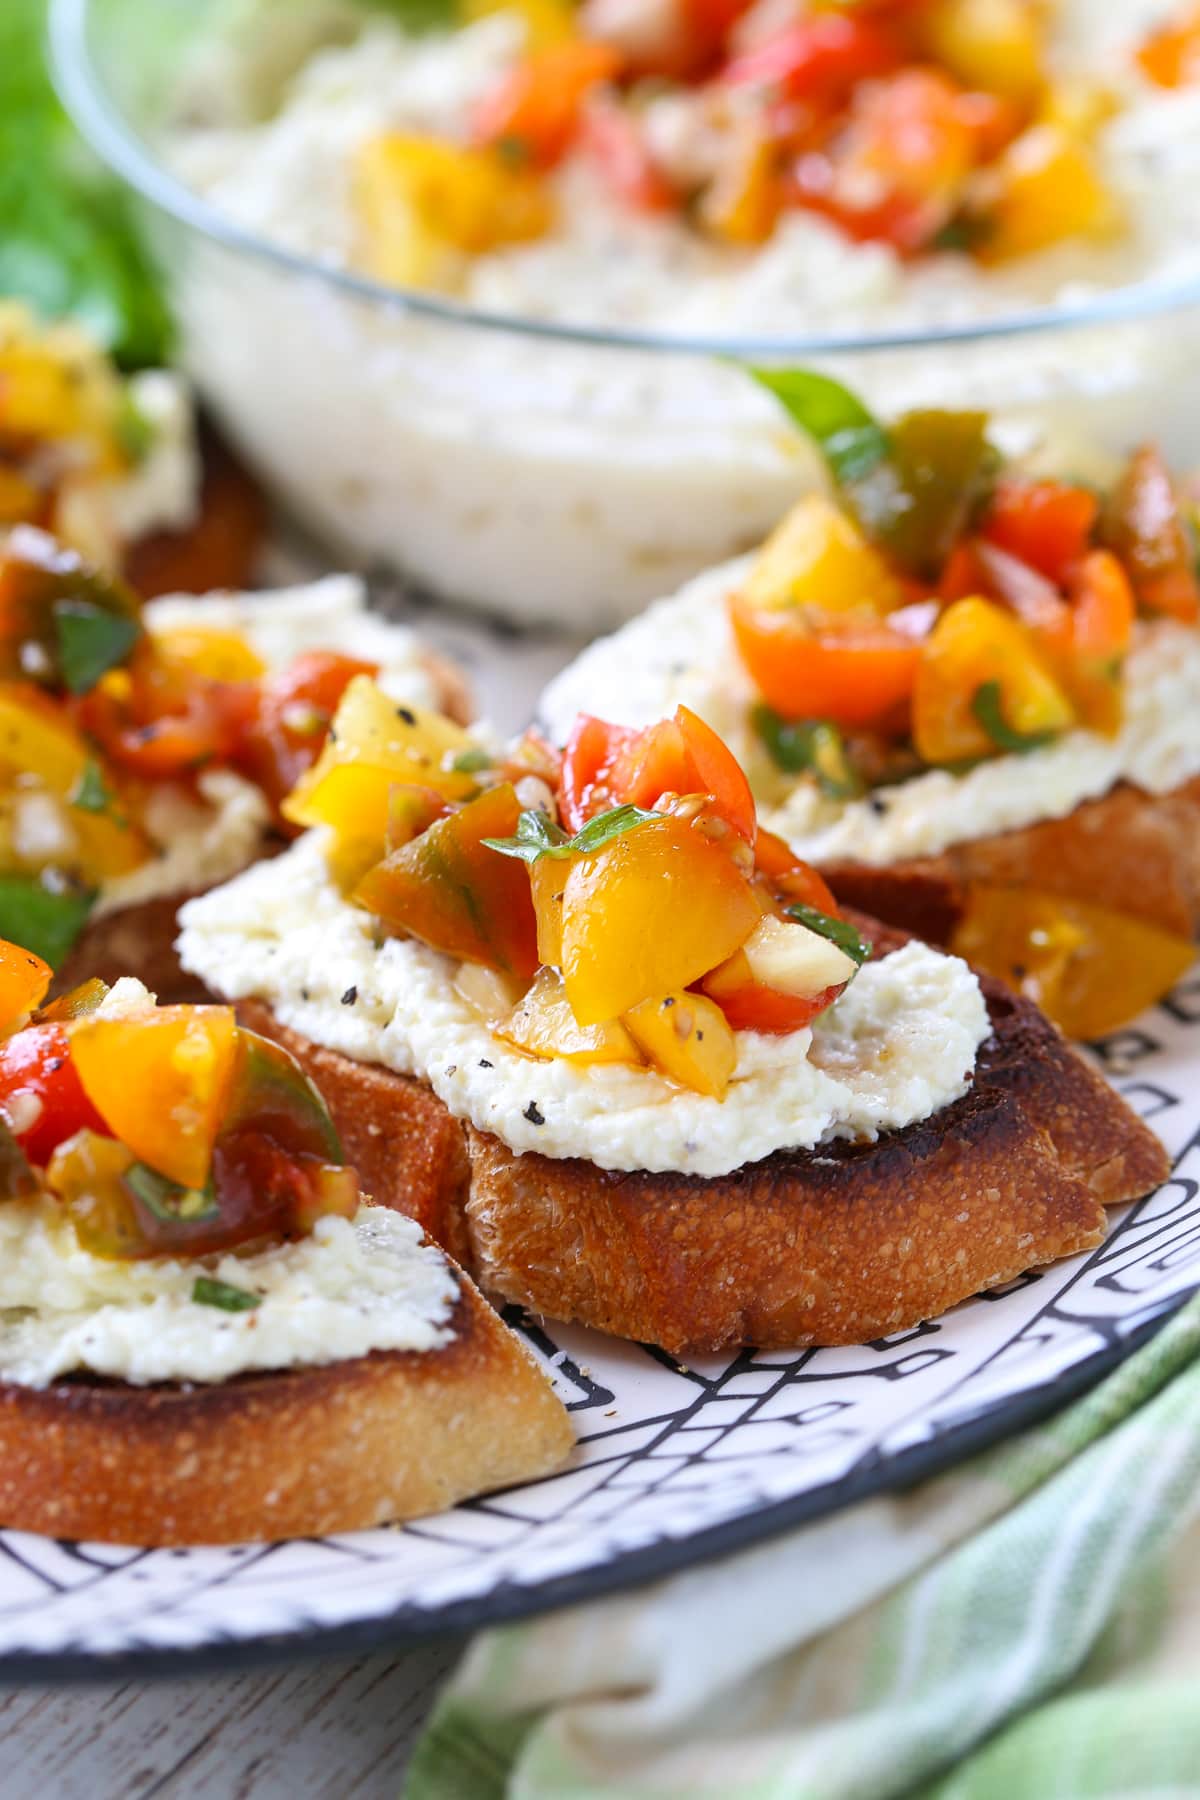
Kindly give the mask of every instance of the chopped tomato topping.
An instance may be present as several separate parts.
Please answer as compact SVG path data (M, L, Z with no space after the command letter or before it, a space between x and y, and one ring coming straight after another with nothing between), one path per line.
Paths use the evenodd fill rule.
M343 694L355 676L377 676L377 665L332 652L315 651L302 654L283 672L268 677L258 689L254 711L243 732L235 753L237 764L277 805L316 761Z
M910 699L920 656L920 642L883 621L849 621L840 627L812 630L797 613L753 609L736 595L731 603L731 619L738 650L759 691L771 707L788 719L827 719L850 729L890 720L902 714Z
M580 141L582 150L597 166L614 196L631 209L640 212L662 211L674 205L676 197L671 185L655 163L637 120L623 107L597 94L584 110Z
M0 939L0 1037L11 1031L44 999L52 978L52 969L41 957L18 945Z
M553 166L569 148L581 120L586 97L598 85L613 78L620 67L621 57L608 45L580 38L550 45L531 55L475 109L473 138L480 144L498 146L542 168Z
M881 24L849 12L819 13L789 28L759 47L731 61L721 77L726 86L757 86L794 99L837 101L846 99L858 81L883 75L899 66L902 54L898 43Z
M31 1025L0 1044L0 1112L32 1163L45 1166L58 1145L82 1129L112 1135L84 1091L70 1054L68 1027L62 1024Z
M594 813L623 803L652 808L663 794L706 794L712 797L716 811L746 842L754 842L755 808L749 785L739 763L712 728L686 707L679 707L674 718L640 731L612 726L583 714L576 722L564 753L559 805L564 823L574 832Z
M997 483L980 530L983 536L1061 586L1066 585L1073 567L1085 553L1099 513L1099 501L1090 490L1053 481L1005 477Z

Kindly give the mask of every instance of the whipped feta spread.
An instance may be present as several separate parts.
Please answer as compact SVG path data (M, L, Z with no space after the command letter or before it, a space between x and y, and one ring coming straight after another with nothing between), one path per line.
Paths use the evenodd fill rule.
M309 1237L252 1254L123 1262L98 1258L81 1248L72 1224L50 1199L8 1201L0 1209L0 1379L39 1388L64 1375L81 1370L138 1385L159 1382L219 1383L246 1372L335 1363L379 1351L434 1351L453 1339L449 1323L458 1295L457 1280L443 1256L413 1221L387 1208L363 1205L353 1221L334 1216L320 1220ZM232 1313L193 1300L191 1291L199 1275L260 1296L255 1309Z
M1129 782L1155 795L1167 792L1200 773L1200 631L1168 620L1139 624L1125 670L1125 721L1113 738L1078 729L1026 754L998 756L961 775L934 769L851 802L829 799L810 778L787 777L775 768L748 720L755 691L736 654L725 603L750 568L750 559L742 559L699 578L619 632L592 646L545 690L538 716L553 739L563 742L577 711L591 712L616 723L643 726L669 715L681 702L701 714L728 742L751 778L763 823L815 864L844 858L875 865L937 854L953 845L1066 816L1083 802L1105 794L1119 782Z
M537 338L406 314L251 261L190 265L182 311L184 361L294 507L347 556L381 556L438 592L529 621L591 629L618 621L700 569L755 543L818 472L813 455L737 369L705 357ZM460 299L486 313L682 336L792 340L823 331L846 335L967 325L1032 307L1077 307L1103 291L1149 277L1174 279L1200 267L1200 87L1168 93L1141 80L1129 51L1161 16L1160 0L1067 0L1055 9L1055 66L1112 83L1125 106L1103 129L1101 159L1129 226L1109 243L1074 241L997 268L951 254L904 261L883 244L853 244L815 214L790 213L760 250L712 244L675 219L616 208L581 158L558 172L558 225L545 239L473 258ZM491 14L451 35L409 37L391 20L374 18L352 40L318 48L294 24L286 41L264 15L195 67L178 96L162 153L177 175L236 226L338 272L355 263L352 157L363 141L388 128L461 137L473 105L522 54L524 29L516 10ZM1035 435L1050 421L1122 449L1151 428L1175 461L1200 451L1187 373L1200 347L1200 325L1188 314L1090 328L832 359L828 365L886 415L910 405L976 405L1002 411ZM670 137L668 111L654 129Z
M164 597L146 605L143 617L151 633L184 628L206 628L239 632L270 670L286 668L303 651L324 649L380 664L380 685L397 701L436 707L438 691L416 634L369 613L365 588L356 576L335 575L307 585L260 593ZM164 896L196 892L227 879L261 854L271 832L271 809L258 787L232 770L203 771L193 789L177 783L160 783L150 792L144 823L157 852L150 861L104 884L94 910L97 916Z
M496 1136L515 1151L585 1159L604 1168L719 1176L785 1148L810 1148L837 1138L869 1140L929 1116L965 1092L990 1027L978 980L962 961L915 943L863 967L834 1007L809 1029L783 1036L738 1032L736 1070L721 1101L680 1088L652 1070L618 1065L588 1066L529 1057L495 1036L454 985L454 961L413 940L377 939L372 919L340 898L325 870L322 833L312 832L285 853L182 908L179 953L182 965L228 999L263 998L281 1022L328 1048L426 1080L454 1115Z

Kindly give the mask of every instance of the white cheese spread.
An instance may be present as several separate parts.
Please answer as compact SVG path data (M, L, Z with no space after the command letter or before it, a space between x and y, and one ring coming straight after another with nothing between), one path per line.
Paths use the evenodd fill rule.
M818 471L808 447L738 369L708 357L545 339L410 314L239 259L238 267L189 268L181 323L183 360L296 510L345 555L382 557L437 592L530 621L595 632L761 537ZM1196 265L1200 243L1200 88L1169 93L1139 82L1128 49L1161 15L1161 0L1069 0L1055 10L1063 70L1115 74L1131 105L1105 131L1104 156L1132 229L1109 245L1074 241L1003 267L981 268L960 255L901 261L883 244L854 245L814 214L793 213L760 251L706 243L679 221L616 209L578 158L561 171L560 225L547 239L474 259L461 299L486 311L733 341L908 330L918 339L912 350L842 356L828 365L886 416L911 405L976 405L1002 411L1037 432L1051 420L1121 450L1152 429L1176 462L1200 449L1189 380L1199 329L1190 315L963 343L923 345L920 334L1032 306L1084 306L1099 290L1152 275L1174 279ZM356 40L317 53L253 7L220 77L181 93L165 160L227 220L338 272L354 261L351 162L360 143L384 129L462 133L474 100L511 66L523 42L516 12L493 14L452 36L408 38L389 20L374 18Z
M439 696L419 640L409 628L391 624L368 611L364 584L354 575L334 575L310 584L268 592L164 597L147 604L143 617L151 633L204 627L239 632L271 671L284 668L303 652L320 648L379 664L381 685L397 701L435 707ZM211 770L199 776L195 792L169 782L151 790L144 824L157 852L151 860L103 885L95 910L97 916L163 896L200 891L228 878L261 854L271 829L271 809L259 788L230 770Z
M51 1200L9 1201L0 1206L0 1379L38 1388L77 1370L141 1385L157 1382L220 1383L245 1372L334 1363L385 1350L433 1351L452 1340L448 1324L458 1293L457 1280L440 1251L423 1241L418 1225L390 1209L364 1205L354 1220L325 1217L309 1237L252 1254L121 1262L97 1258L81 1248L73 1227ZM235 1314L194 1301L191 1294L198 1275L259 1295L258 1306Z
M1125 722L1113 739L1078 729L1029 754L997 756L961 776L935 769L856 801L831 801L809 778L787 778L774 767L748 721L754 689L739 661L727 619L726 600L748 570L751 559L741 559L702 576L610 638L593 645L545 691L538 714L552 737L563 742L577 711L589 711L616 723L643 726L668 715L682 702L701 714L729 743L751 777L764 826L784 836L800 855L817 864L843 858L876 865L935 854L955 844L1065 816L1123 780L1160 795L1200 773L1200 631L1168 621L1139 625L1125 672Z
M842 998L812 1029L783 1036L739 1032L734 1076L723 1101L682 1089L650 1070L614 1065L584 1067L528 1057L495 1037L454 984L455 964L411 939L376 941L371 918L342 900L326 875L321 834L314 831L273 862L262 864L182 909L179 954L183 965L228 999L262 998L284 1023L316 1043L427 1081L453 1114L499 1137L514 1150L585 1159L605 1168L721 1175L784 1148L810 1148L835 1138L867 1139L927 1117L965 1092L989 1024L977 979L961 961L917 944L863 967Z

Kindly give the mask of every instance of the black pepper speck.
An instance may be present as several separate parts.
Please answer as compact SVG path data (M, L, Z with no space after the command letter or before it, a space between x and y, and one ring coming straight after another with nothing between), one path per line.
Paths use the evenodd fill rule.
M348 1006L352 1006L356 1003L358 995L357 985L352 985L344 991L341 997L341 1004Z
M525 1110L523 1116L531 1123L537 1126L542 1126L545 1122L544 1117L536 1103L531 1101Z
M405 706L397 706L396 711L399 718L406 724L410 726L416 726L416 714L409 708Z
M493 1068L493 1064L486 1058L481 1058L478 1065L482 1068L489 1069Z

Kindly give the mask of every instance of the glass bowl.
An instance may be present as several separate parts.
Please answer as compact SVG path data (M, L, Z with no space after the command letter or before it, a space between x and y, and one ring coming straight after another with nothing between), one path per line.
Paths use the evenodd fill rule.
M49 0L51 59L62 98L90 143L139 196L180 329L180 359L234 442L285 505L344 561L386 562L429 592L525 624L589 633L621 621L703 568L755 544L817 471L812 453L736 362L819 365L839 375L885 413L911 405L978 405L1003 414L1011 429L1117 450L1153 436L1176 462L1200 459L1200 421L1191 376L1200 342L1200 279L1154 279L1108 291L1073 309L1040 310L937 331L848 336L698 338L580 328L476 311L422 293L393 290L243 232L175 179L152 148L173 66L212 22L213 0Z

